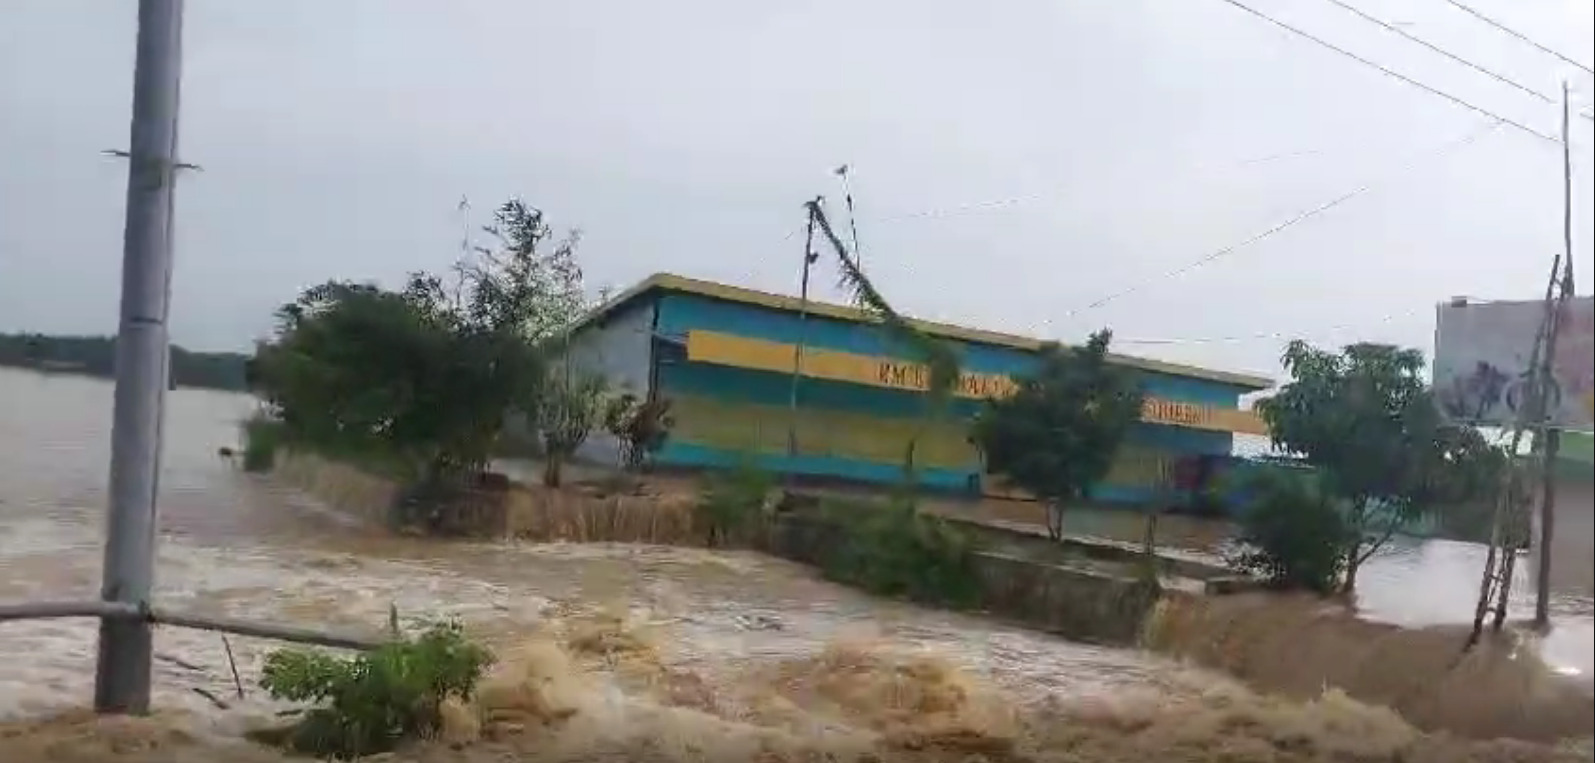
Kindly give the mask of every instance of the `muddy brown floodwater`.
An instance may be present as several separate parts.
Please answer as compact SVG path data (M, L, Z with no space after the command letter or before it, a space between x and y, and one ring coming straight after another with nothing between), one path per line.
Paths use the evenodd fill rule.
M1264 699L1225 678L1144 653L1078 644L965 616L881 601L819 580L807 570L755 554L612 545L448 544L380 536L345 523L302 495L237 471L215 455L252 404L242 397L182 390L169 398L157 595L164 605L221 615L367 630L385 621L390 603L407 616L456 615L502 656L475 709L455 708L443 738L397 754L397 760L656 761L942 760L951 761L1343 761L1590 760L1589 745L1467 741L1416 732L1388 711L1366 707L1332 693L1310 704ZM0 624L0 761L276 761L282 756L242 739L280 709L253 686L269 642L232 638L247 697L237 700L222 640L215 634L163 628L157 633L156 715L143 719L99 719L82 710L91 695L95 629L90 621L31 621ZM0 601L91 598L98 592L111 386L101 381L0 371ZM227 700L224 711L196 689Z

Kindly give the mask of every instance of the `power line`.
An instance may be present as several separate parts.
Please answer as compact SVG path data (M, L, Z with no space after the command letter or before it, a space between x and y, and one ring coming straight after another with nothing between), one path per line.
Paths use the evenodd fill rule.
M1527 86L1482 66L1470 60L1418 37L1399 27L1371 15L1341 0L1324 0L1358 17L1454 61L1530 95L1547 104L1559 104L1558 99Z
M1071 195L1065 191L1053 190L1008 197L975 201L865 218L866 223L885 225L918 220L942 220L971 214L1023 205L1032 202L1061 198ZM1231 163L1224 163L1205 161L1182 166L1182 170L1203 172L1214 171L1225 171L1274 163L1291 159L1318 156L1325 153L1318 149L1306 149L1237 160ZM806 230L801 226L788 231L778 239L777 244L785 244Z
M1473 16L1483 22L1545 53L1576 67L1589 74L1595 75L1595 70L1561 53L1542 44L1465 4L1456 0L1445 0L1451 5Z
M1173 346L1199 344L1210 344L1265 340L1284 340L1300 338L1300 333L1292 337L1285 332L1267 332L1254 334L1182 339L1178 338L1160 339L1114 339L1115 344L1143 346ZM1421 306L1385 315L1372 325L1382 326L1398 318L1406 318L1426 309L1432 309L1432 306ZM1366 328L1365 324L1342 323L1331 326L1318 332L1321 336L1353 329Z
M1551 143L1561 143L1556 137L1543 133L1520 122L1507 118L1476 104L1441 90L1393 70L1292 25L1268 15L1237 0L1221 0L1224 2L1285 30L1387 75L1458 105Z
M1081 308L1069 311L1064 318L1072 317L1083 311L1097 308L1134 293L1154 283L1179 276L1202 267L1347 202L1374 189L1378 183L1368 183L1356 189L1299 213L1280 223L1237 243L1231 244L1163 274L1157 278L1134 285L1099 299ZM1466 147L1501 124L1503 120L1495 120L1481 129L1472 132L1460 140L1440 146L1437 152L1444 154ZM1403 166L1397 174L1411 169L1423 157L1419 157Z
M1485 67L1473 61L1416 36L1397 26L1373 16L1341 0L1324 0L1363 19L1425 48L1529 95L1547 104L1560 105L1559 99ZM1580 111L1578 116L1595 121L1595 116Z

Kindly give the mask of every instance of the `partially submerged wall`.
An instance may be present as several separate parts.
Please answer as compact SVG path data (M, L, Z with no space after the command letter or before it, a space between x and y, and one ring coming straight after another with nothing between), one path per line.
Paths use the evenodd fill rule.
M1082 641L1127 645L1135 644L1157 597L1156 588L1136 578L1029 560L1006 554L977 552L971 560L978 583L974 606L980 612L1039 630ZM844 525L808 515L785 513L773 517L763 550L773 555L815 566L823 566L828 556L852 542Z
M391 480L371 474L353 466L313 455L282 451L277 454L272 473L275 479L305 492L341 514L373 527L389 526L393 507L398 500L399 486Z
M409 527L443 530L443 534L490 539L515 538L540 542L620 542L690 545L701 543L702 534L693 527L692 496L605 491L584 484L555 489L500 479L427 511L403 510L404 494L397 482L350 465L306 453L281 453L273 477L305 492L339 513L371 527L401 531Z
M573 485L558 489L510 482L497 501L499 508L452 509L468 518L454 518L463 535L487 538L516 538L539 542L625 542L670 545L703 545L708 535L696 522L693 494L603 493L590 486ZM977 608L1002 619L1074 639L1128 645L1135 641L1156 598L1135 578L1029 559L1014 553L979 553L974 560L980 593ZM400 490L392 481L363 472L355 467L304 454L292 454L279 459L276 476L368 526L396 528L394 507L400 499ZM844 527L804 513L782 512L771 517L768 529L758 546L769 554L815 566L822 564L825 553L848 541Z
M1528 653L1495 643L1462 653L1462 633L1453 628L1410 629L1358 619L1344 607L1317 599L1255 594L1217 597L1175 592L1159 595L1136 576L1112 574L1003 553L982 552L975 555L979 611L1013 623L1076 640L1147 648L1230 673L1261 690L1309 699L1334 686L1359 701L1392 707L1416 725L1479 737L1503 735L1545 739L1590 734L1595 702L1584 687L1556 678ZM576 486L558 490L514 484L505 490L500 525L481 528L480 535L544 541L611 542L700 545L707 537L695 523L692 495L601 494ZM394 484L351 467L311 457L295 456L280 460L276 476L325 501L330 507L375 525L384 524L399 492ZM842 526L805 512L780 512L771 517L759 548L773 555L818 567L849 536Z

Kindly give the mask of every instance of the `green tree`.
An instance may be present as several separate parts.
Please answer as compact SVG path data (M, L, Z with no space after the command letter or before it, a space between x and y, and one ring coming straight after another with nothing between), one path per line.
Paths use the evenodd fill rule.
M501 207L488 231L500 242L495 249L480 249L456 266L451 284L427 273L414 273L398 291L344 281L312 287L277 312L278 328L272 340L259 346L248 371L252 386L269 402L289 439L300 444L381 459L426 482L449 480L484 469L508 411L535 412L545 394L548 359L580 310L580 271L574 260L575 234L555 242L541 212L513 199Z
M589 309L584 294L583 272L575 255L581 239L580 231L572 230L557 238L543 211L513 197L495 211L493 223L482 229L497 243L494 248L476 247L474 258L457 265L462 281L470 289L464 300L466 312L476 321L514 330L523 338L543 348L562 347L572 326Z
M1264 469L1252 477L1245 486L1249 498L1241 508L1239 520L1241 549L1227 558L1228 563L1238 570L1261 577L1275 587L1290 590L1306 590L1325 595L1334 593L1340 584L1347 560L1345 549L1353 534L1335 497L1324 490L1316 474L1274 466Z
M35 334L0 334L0 366L12 366L86 375L107 377L115 375L115 338L108 336L51 336ZM247 388L246 369L247 355L229 352L196 352L174 344L170 349L172 382L177 386L184 387L241 391Z
M1061 538L1064 511L1069 505L1088 498L1091 488L1105 477L1130 426L1138 420L1144 396L1134 371L1109 361L1110 330L1094 333L1083 347L1064 348L1052 344L1041 349L1037 370L1021 382L1009 397L989 400L971 427L971 438L984 455L987 470L1036 496L1046 505L1048 533L1055 539Z
M1299 456L1322 474L1324 489L1341 502L1348 528L1344 548L1342 592L1354 591L1360 567L1397 532L1435 508L1463 503L1493 490L1506 462L1504 452L1490 444L1477 430L1447 423L1423 377L1425 361L1420 351L1379 344L1352 344L1337 353L1318 349L1298 340L1289 344L1282 359L1293 380L1257 406L1277 447Z
M567 369L556 369L541 386L536 405L531 410L528 422L532 429L540 433L544 446L544 466L543 481L546 486L559 487L562 483L563 467L573 457L590 434L601 422L606 406L606 384L601 377L571 372Z

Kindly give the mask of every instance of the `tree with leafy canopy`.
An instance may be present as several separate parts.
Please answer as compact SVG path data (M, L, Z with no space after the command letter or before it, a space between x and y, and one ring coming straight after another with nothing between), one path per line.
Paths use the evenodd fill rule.
M1353 534L1337 499L1323 489L1321 476L1299 469L1272 465L1252 474L1243 486L1247 497L1240 508L1239 547L1225 557L1231 567L1262 579L1276 589L1309 591L1322 595L1333 594L1341 583L1347 561L1345 549Z
M516 331L546 358L555 358L537 384L513 403L544 444L544 484L554 488L562 483L563 468L600 423L607 397L606 381L575 366L569 352L574 326L590 307L584 294L583 273L574 254L581 238L578 230L557 239L543 211L512 198L495 211L493 223L482 229L497 243L495 248L477 247L475 261L461 265L463 280L474 287L468 309L471 315L510 314L520 316ZM501 273L512 276L508 279L497 277Z
M911 485L914 479L916 446L925 429L948 408L961 374L961 363L957 353L949 343L930 334L896 311L862 270L854 256L835 233L819 202L815 200L806 203L812 225L817 226L835 254L839 266L841 286L849 292L855 304L878 321L885 334L927 368L926 414L905 448L904 465Z
M543 211L513 197L495 210L493 223L482 228L497 244L493 247L475 247L474 258L457 264L462 284L468 287L463 301L468 314L490 322L500 317L527 340L544 349L553 349L567 340L571 329L590 307L584 294L583 272L575 255L582 236L578 229L557 238Z
M1342 503L1347 525L1343 553L1341 592L1354 592L1360 567L1396 533L1430 511L1475 499L1494 490L1508 461L1503 450L1490 444L1477 430L1447 422L1422 374L1426 363L1420 351L1387 345L1363 343L1350 345L1337 352L1325 351L1298 340L1289 343L1282 360L1293 380L1257 406L1277 447L1298 456L1321 473L1323 488Z
M453 284L427 273L414 273L398 291L352 282L329 282L309 289L277 311L278 327L271 341L261 344L249 369L251 382L283 425L290 442L368 457L396 466L423 484L455 479L484 469L508 410L534 411L545 395L547 358L580 311L580 271L574 262L575 234L545 249L552 236L541 212L513 199L500 208L489 231L501 242L495 250L482 249L456 266Z
M1034 495L1046 505L1048 534L1054 539L1061 538L1065 508L1089 497L1091 489L1106 476L1129 428L1139 417L1144 397L1135 371L1109 361L1110 331L1104 329L1092 335L1084 346L1064 348L1052 343L1041 349L1036 371L1020 381L1011 396L989 400L971 427L971 438L984 455L987 470Z

